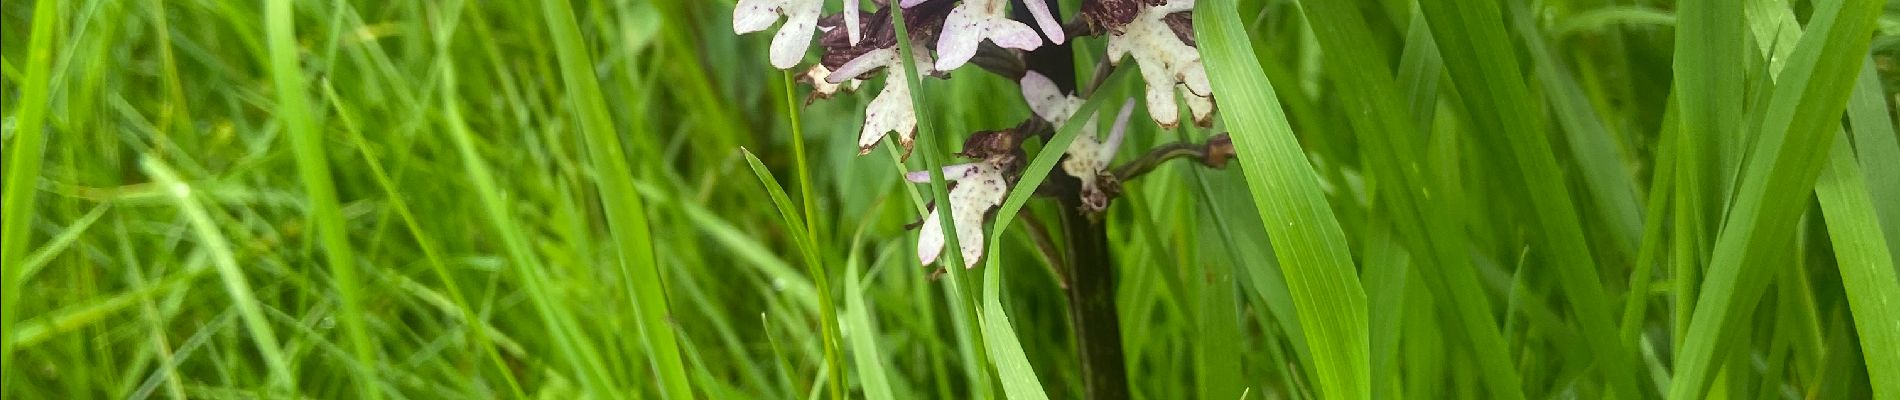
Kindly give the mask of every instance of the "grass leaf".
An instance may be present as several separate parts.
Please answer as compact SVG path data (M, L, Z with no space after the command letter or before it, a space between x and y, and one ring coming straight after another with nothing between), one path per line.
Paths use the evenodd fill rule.
M1236 154L1244 170L1253 199L1272 240L1309 345L1323 397L1346 399L1367 399L1371 398L1366 303L1344 234L1318 185L1319 179L1303 153L1254 54L1233 1L1214 0L1198 3L1197 31L1210 81L1218 88L1223 110L1220 115L1233 138Z

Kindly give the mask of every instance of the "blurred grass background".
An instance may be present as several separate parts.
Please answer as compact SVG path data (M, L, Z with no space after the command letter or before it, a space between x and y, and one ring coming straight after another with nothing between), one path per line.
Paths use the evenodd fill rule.
M967 300L916 262L913 231L928 189L902 183L903 164L887 148L859 157L853 145L869 90L814 102L765 61L768 35L732 35L730 1L575 0L570 2L438 1L8 0L0 10L5 172L5 398L633 398L990 397L1003 395ZM1270 83L1347 241L1367 300L1369 396L1380 398L1900 398L1900 354L1862 348L1900 343L1900 289L1893 250L1900 237L1900 149L1893 130L1900 6L1865 0L1632 1L1628 0L1261 2L1229 4L1245 32L1259 72L1215 82L1217 90ZM1137 398L1325 398L1295 305L1242 172L1174 163L1130 183L1107 216L1131 390ZM1082 389L1062 288L1020 223L1000 235L993 265L968 275L1010 272L997 288L1036 380L1052 398L1079 398ZM1031 115L1011 81L969 68L923 85L934 149L957 149L968 131L1007 128ZM811 213L809 232L788 225L739 149L745 147L782 183L808 170L811 185L784 185ZM1121 159L1160 143L1201 140L1228 128L1163 130L1137 117ZM1101 38L1077 38L1077 71L1087 77L1103 53ZM843 357L826 356L824 326L839 326ZM1055 203L1031 201L1023 214L1054 222ZM1112 99L1140 92L1130 79L1097 92Z

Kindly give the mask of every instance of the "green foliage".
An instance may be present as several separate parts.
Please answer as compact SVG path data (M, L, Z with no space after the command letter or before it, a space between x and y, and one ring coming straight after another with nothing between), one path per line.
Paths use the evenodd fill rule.
M973 131L1009 128L1032 116L1012 79L969 67L943 78L918 76L914 65L827 100L766 62L771 33L732 34L733 1L423 1L17 0L0 10L0 143L5 155L0 244L0 398L1082 398L1085 388L1061 262L1076 257L1063 207L1035 188L1062 179L1063 150L1125 100L1145 94L1136 61L1102 70L1103 37L1070 35L1086 101L1070 123L1027 145L1022 175L985 228L982 265L964 270L954 236L940 265L919 265L911 229L953 186L935 173L930 184L904 183L902 172L940 169ZM1178 159L1128 181L1101 220L1113 269L1128 389L1135 398L1845 398L1900 399L1900 148L1894 109L1900 75L1900 7L1877 0L1442 0L1198 0L1193 26L1219 106L1216 127L1165 129L1135 117L1114 166L1162 145L1230 135L1238 156L1222 170ZM909 79L920 120L917 147L906 161L892 143L861 157L855 144L865 106L888 79ZM1086 1L1054 1L1066 21ZM901 42L902 52L928 51L934 43Z

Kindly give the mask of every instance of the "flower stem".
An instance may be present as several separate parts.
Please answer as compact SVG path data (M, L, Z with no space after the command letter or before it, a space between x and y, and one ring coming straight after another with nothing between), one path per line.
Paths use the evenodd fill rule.
M1113 261L1108 251L1106 229L1099 220L1084 214L1078 197L1070 196L1063 200L1062 222L1072 254L1065 258L1069 263L1062 276L1067 286L1068 303L1085 390L1085 398L1095 400L1119 400L1129 398L1121 336L1116 305Z

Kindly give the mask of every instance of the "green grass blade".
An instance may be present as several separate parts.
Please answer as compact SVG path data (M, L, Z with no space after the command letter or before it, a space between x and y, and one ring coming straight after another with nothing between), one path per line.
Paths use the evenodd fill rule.
M358 276L355 254L351 246L329 167L321 129L312 113L307 94L308 89L300 65L294 23L294 10L290 0L276 0L266 3L266 25L272 75L278 99L276 114L289 133L299 172L310 204L309 218L316 226L341 304L338 314L357 363L367 366L379 365L379 351L369 339L362 304L363 283ZM372 368L353 368L359 397L372 400L381 399L383 394Z
M33 235L31 224L36 215L35 209L46 138L44 133L49 95L50 69L53 63L53 38L58 19L59 1L41 0L35 2L27 60L25 83L15 104L20 104L16 115L19 119L17 131L13 132L12 143L5 148L6 164L3 200L3 215L0 219L0 271L0 316L0 347L0 377L10 384L18 368L14 367L12 337L15 333L15 320L19 315L18 306L26 271L21 264Z
M640 336L647 349L648 362L660 379L659 387L665 399L689 399L694 397L674 332L663 279L659 270L643 201L633 186L633 172L623 151L621 136L614 126L595 74L594 58L587 50L571 5L565 1L543 2L543 14L553 37L569 102L578 114L595 179L611 232L620 253L619 272L623 285L634 293L629 298L638 314Z
M193 193L193 187L183 182L174 170L159 159L147 157L142 160L141 167L157 184L166 189L181 210L200 243L210 255L212 263L224 284L225 289L269 372L269 380L272 390L289 396L296 388L296 380L278 339L252 287L247 281L228 240L223 235L209 214Z
M1883 230L1889 250L1900 250L1900 136L1896 136L1896 131L1889 113L1889 106L1875 60L1869 56L1859 74L1853 94L1848 103L1847 110L1855 151L1867 180L1866 186L1870 192L1880 226ZM1900 269L1900 253L1891 261Z
M1234 1L1214 0L1197 4L1197 40L1205 55L1209 81L1222 88L1220 117L1231 134L1255 204L1270 235L1312 355L1321 394L1329 398L1364 399L1371 398L1366 300L1343 233L1319 186L1319 178L1305 157L1253 52Z
M1825 0L1817 3L1807 31L1778 76L1776 89L1765 108L1764 120L1754 136L1759 141L1748 158L1733 205L1716 241L1708 273L1701 290L1677 363L1669 395L1674 398L1701 397L1721 364L1717 360L1723 338L1733 334L1740 313L1756 304L1769 279L1765 274L1779 244L1792 238L1801 214L1806 211L1808 192L1789 188L1811 187L1825 165L1827 152L1859 68L1870 41L1870 32L1883 2L1876 0Z
M1820 176L1815 188L1839 264L1840 273L1853 314L1875 399L1900 399L1900 280L1893 269L1891 250L1878 223L1876 212L1863 175L1850 147L1843 136L1833 144L1827 165Z
M1596 270L1598 257L1592 255L1575 203L1571 199L1553 150L1544 134L1527 87L1520 74L1515 51L1503 25L1502 13L1496 1L1467 1L1423 2L1419 5L1431 24L1454 86L1468 104L1469 118L1481 136L1502 137L1509 147L1509 157L1517 171L1504 174L1519 178L1535 215L1531 244L1539 249L1536 254L1555 272L1570 309L1609 386L1619 397L1636 398L1642 397L1633 374L1634 353L1616 340L1615 325L1605 292Z
M572 314L562 309L545 274L545 266L533 251L524 229L512 212L513 207L504 196L494 173L477 149L474 139L459 108L458 97L451 91L442 97L443 119L457 153L462 161L463 173L471 184L494 235L498 236L514 277L519 282L548 336L560 353L557 358L568 370L568 374L581 380L581 385L590 391L604 393L609 391L605 364L578 330ZM441 73L441 86L452 90L456 84L454 67L445 60L436 65ZM446 45L439 44L438 52L445 55L441 60L449 59Z
M1439 182L1435 164L1428 161L1419 123L1427 118L1406 113L1407 92L1401 91L1390 70L1377 67L1388 62L1359 9L1342 1L1310 1L1300 3L1323 50L1327 64L1360 66L1329 71L1342 102L1350 109L1363 110L1368 115L1349 119L1367 154L1364 159L1382 190L1377 194L1381 206L1392 207L1391 219L1404 242L1419 255L1419 276L1431 293L1452 337L1467 341L1484 380L1479 383L1493 398L1514 399L1523 398L1522 379L1513 363L1485 292L1469 289L1483 286L1470 255L1471 244L1458 214L1444 212L1462 206L1449 196L1435 195L1455 182ZM1409 83L1422 92L1426 83L1423 79ZM1414 100L1416 108L1430 110L1421 104ZM1421 17L1411 23L1425 23Z
M917 123L915 139L930 177L930 198L935 205L948 207L948 184L942 174L941 150L936 147L943 141L935 136L933 119L929 117L932 103L919 77L913 54L915 50L908 35L896 35L903 67L901 71L886 71L886 79L902 79L908 86ZM944 233L945 258L938 261L949 269L947 284L953 296L961 300L961 320L975 323L981 319L978 299L965 268L953 267L966 264L959 250L961 246L951 213L939 213L939 222ZM972 387L989 388L990 364L975 363ZM891 22L896 32L908 32L902 7L892 7ZM976 343L987 343L983 327L978 322L978 326L959 330ZM976 360L990 359L987 346L971 346ZM1005 224L997 224L999 230ZM890 72L899 72L895 77Z
M841 375L843 370L836 315L831 302L824 269L810 236L799 233L809 232L806 223L800 219L801 210L794 205L777 180L758 158L747 149L741 148L743 155L754 173L766 190L783 222L791 231L796 245L804 256L805 262L817 285L822 330L821 337L826 363L826 373L831 380L832 398L842 397L847 389Z
M877 338L879 333L871 320L871 311L864 299L864 286L859 275L860 267L858 252L853 251L847 269L844 292L847 309L845 318L852 333L850 339L855 362L855 368L862 381L866 398L872 400L889 400L895 398L886 373L887 368L882 361Z

